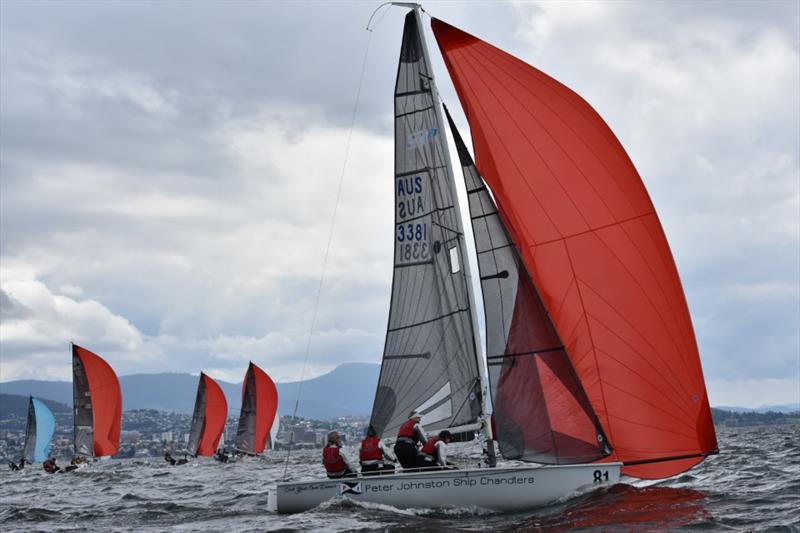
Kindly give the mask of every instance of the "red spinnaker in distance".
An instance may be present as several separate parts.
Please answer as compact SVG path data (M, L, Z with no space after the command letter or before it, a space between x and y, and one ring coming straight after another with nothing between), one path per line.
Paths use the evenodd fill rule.
M206 395L203 427L197 450L196 455L201 456L212 456L217 450L221 436L224 430L227 417L228 408L226 399L220 386L211 378L203 373L201 373L201 378L204 382Z
M267 445L270 437L270 433L277 415L278 399L278 392L275 384L268 374L251 362L243 387L243 401L248 392L247 387L250 382L255 387L255 445L253 453L262 453ZM250 373L252 377L252 381L250 381Z
M98 457L115 455L119 449L121 424L122 400L120 385L117 375L108 363L99 356L88 350L73 344L73 356L80 358L87 377L91 401L93 424L94 456Z
M718 449L696 342L681 282L659 219L637 171L614 134L593 108L572 90L520 60L436 18L431 25L471 128L476 166L494 194L495 200L560 336L595 411L615 451L608 459L626 463L622 473L643 478L663 478L682 472Z

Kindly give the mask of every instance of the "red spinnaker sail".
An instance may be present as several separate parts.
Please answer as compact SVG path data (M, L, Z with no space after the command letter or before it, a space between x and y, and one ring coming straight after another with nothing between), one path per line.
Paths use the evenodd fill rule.
M104 359L90 351L73 344L73 356L80 358L87 377L91 401L93 424L93 435L94 455L98 457L114 455L119 450L122 406L122 399L119 381L114 371Z
M220 386L211 378L203 373L200 374L205 385L205 406L203 427L197 450L196 455L201 456L212 456L217 450L221 436L224 430L227 417L228 408L226 399Z
M716 451L717 445L699 355L684 293L663 229L639 175L617 138L595 110L572 90L520 60L452 26L434 19L433 30L470 125L477 167L491 189L499 209L535 283L614 450L611 458L626 462L623 473L641 478L662 478L682 472Z
M272 379L261 369L251 362L248 372L252 372L255 389L256 416L255 421L255 448L254 453L259 453L263 452L268 443L269 436L277 415L278 401L278 395L276 386ZM243 386L243 397L247 392L245 389L248 382L247 377Z

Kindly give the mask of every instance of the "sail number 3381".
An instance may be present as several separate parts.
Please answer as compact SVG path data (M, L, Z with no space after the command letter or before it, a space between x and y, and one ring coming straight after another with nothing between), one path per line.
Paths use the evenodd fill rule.
M424 261L429 259L428 227L427 223L409 223L397 225L397 241L399 245L399 256L402 261Z
M397 242L412 241L427 241L427 223L418 223L416 224L411 223L407 224L401 224L397 226Z

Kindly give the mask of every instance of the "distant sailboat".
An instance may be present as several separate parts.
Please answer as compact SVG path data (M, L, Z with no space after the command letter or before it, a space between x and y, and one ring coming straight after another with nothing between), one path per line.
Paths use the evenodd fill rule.
M241 408L236 439L236 449L247 454L261 454L265 449L274 447L275 439L278 430L279 420L277 415L278 401L278 393L274 382L261 368L250 362L243 384Z
M73 375L74 425L74 451L76 456L91 457L102 457L114 455L119 451L122 407L122 399L119 381L115 373L105 360L88 350L73 344L72 347Z
M221 388L213 379L201 372L199 380L188 444L187 446L189 453L195 456L213 456L220 444L220 440L224 430L228 411L227 402Z
M582 488L617 483L621 473L642 478L662 478L684 472L718 449L697 347L681 283L660 223L642 182L620 143L599 115L577 94L533 67L435 18L432 27L470 125L477 164L449 119L464 176L484 302L488 376L481 353L467 253L438 94L424 37L418 4L395 3L412 9L405 21L395 92L395 261L388 329L371 423L385 437L392 437L413 408L429 431L447 429L463 439L483 435L487 468L365 477L353 480L279 483L270 502L280 512L300 512L336 496L403 507L475 506L499 510L525 509L561 498ZM538 464L495 468L494 441L504 458ZM490 421L485 396L491 387L494 425Z
M55 419L50 409L40 400L30 396L26 429L25 442L23 450L23 458L26 463L39 462L45 461L49 457L51 441L55 431Z

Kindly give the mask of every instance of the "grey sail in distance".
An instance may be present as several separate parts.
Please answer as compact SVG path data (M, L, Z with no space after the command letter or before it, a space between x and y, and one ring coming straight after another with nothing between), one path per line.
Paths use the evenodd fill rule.
M195 404L187 448L190 454L197 455L197 453L205 423L206 399L206 385L201 372L199 381Z
M37 433L36 414L32 397L29 397L29 407L26 428L26 434L22 457L28 463L34 462L34 454L37 437Z
M574 370L564 347L485 183L479 173L449 113L445 108L464 176L477 254L486 321L487 358L497 442L504 458L551 464L570 464L591 462L607 455L611 452L598 419Z
M73 379L74 451L76 456L94 456L94 426L92 401L87 374L81 358L76 354L73 346Z
M411 12L406 16L395 90L395 242L394 273L388 326L381 370L371 421L380 436L393 437L412 409L423 414L422 423L430 431L475 424L481 416L481 386L468 281L465 273L467 256L443 128L439 120L434 83L415 12Z
M252 363L250 363L243 386L244 387L235 445L237 450L250 454L256 454L256 423L257 411L256 388L255 376L252 369Z

